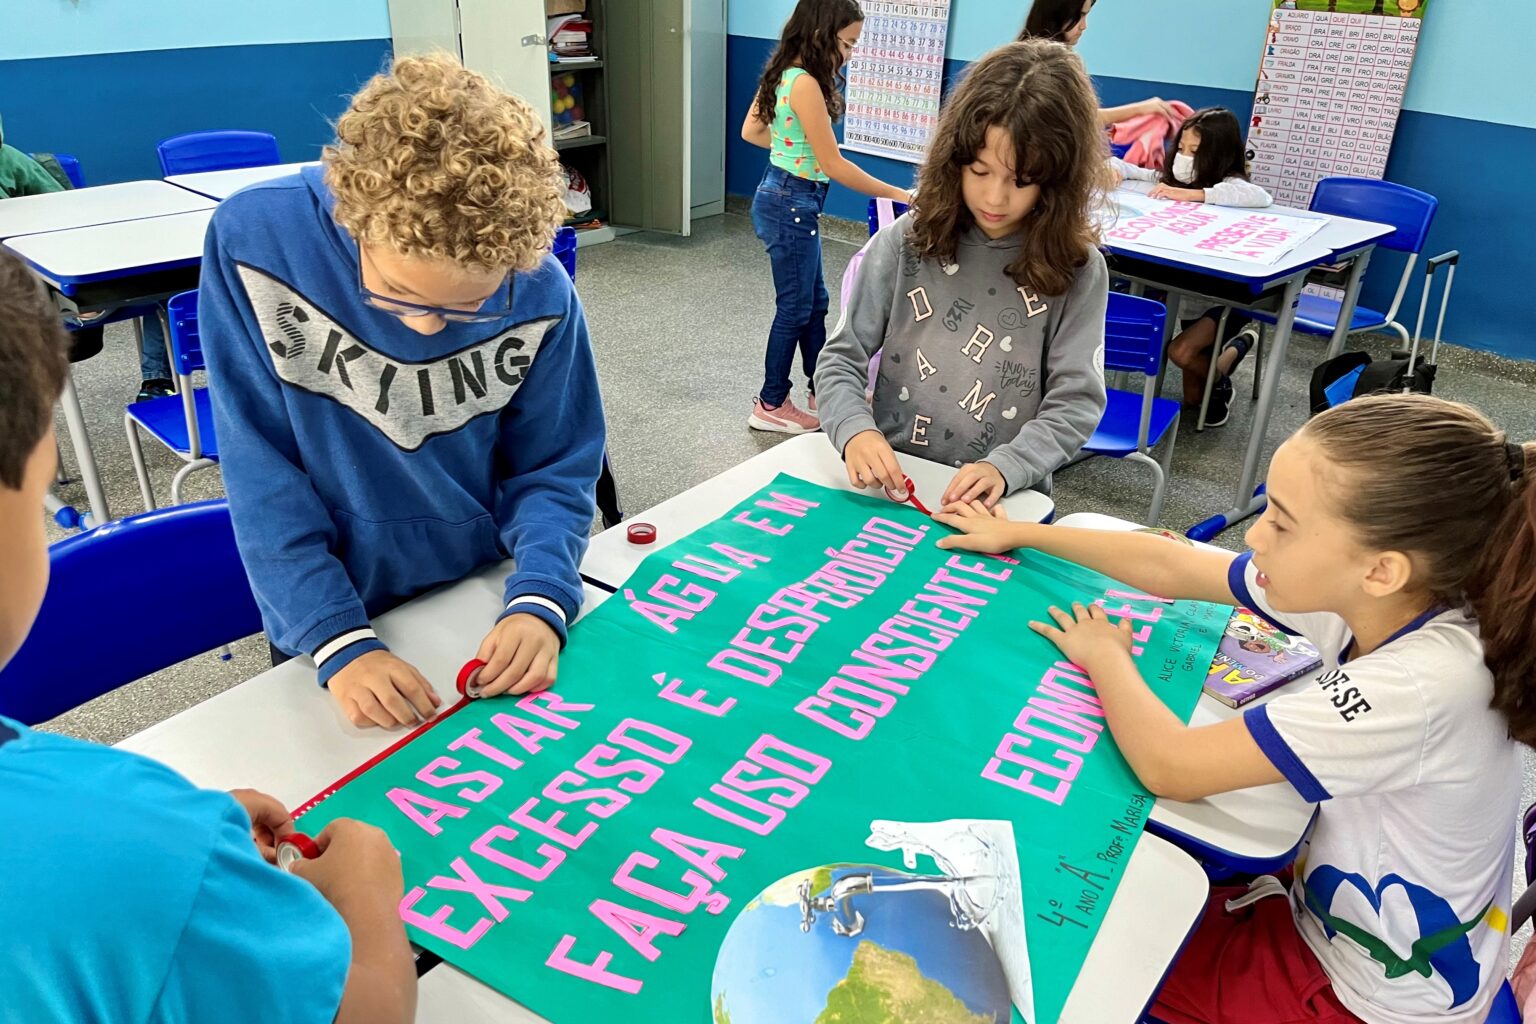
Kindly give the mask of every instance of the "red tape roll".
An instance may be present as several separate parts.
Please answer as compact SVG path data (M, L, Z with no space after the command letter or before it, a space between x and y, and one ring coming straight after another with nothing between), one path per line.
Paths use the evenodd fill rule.
M630 524L627 528L627 537L630 543L638 545L646 545L656 542L658 534L656 527L647 523L638 522Z
M479 699L480 691L475 681L481 669L485 668L486 662L479 659L472 659L461 668L456 681L456 688L461 695L471 699Z
M314 840L304 833L296 832L278 838L276 846L276 854L277 866L285 871L292 871L292 865L301 860L318 858L322 853Z

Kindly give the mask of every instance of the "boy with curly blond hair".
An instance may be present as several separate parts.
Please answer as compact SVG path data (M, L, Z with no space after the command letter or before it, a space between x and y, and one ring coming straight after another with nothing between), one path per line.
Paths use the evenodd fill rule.
M548 250L565 215L561 169L534 109L443 55L401 58L354 96L320 167L244 190L219 206L209 231L199 300L201 328L224 475L240 549L275 653L312 656L320 679L354 725L393 727L432 717L441 700L416 669L391 653L370 627L370 618L428 589L510 556L515 561L501 614L478 649L483 693L529 692L554 682L559 651L583 599L577 569L589 535L604 443L604 425L588 331L570 280Z

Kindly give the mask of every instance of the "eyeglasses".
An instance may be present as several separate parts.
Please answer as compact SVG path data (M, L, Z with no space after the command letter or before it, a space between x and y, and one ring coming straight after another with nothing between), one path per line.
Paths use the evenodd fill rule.
M363 283L362 268L362 259L367 258L365 250L360 245L357 279L360 295L364 302L371 307L401 318L412 318L432 315L454 323L486 323L506 319L511 316L515 285L515 276L509 273L505 281L508 291L508 302L505 308L468 310L420 304L379 294L372 291Z

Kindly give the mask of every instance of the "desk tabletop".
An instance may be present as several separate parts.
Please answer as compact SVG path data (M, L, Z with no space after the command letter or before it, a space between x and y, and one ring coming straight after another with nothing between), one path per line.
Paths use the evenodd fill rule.
M212 215L211 201L206 209L140 220L114 222L10 238L2 244L25 260L41 276L69 295L77 285L140 273L194 265L201 261L207 227Z
M817 432L792 438L635 516L631 520L642 520L658 528L658 545L669 544L715 520L782 472L828 487L852 491L841 457L824 434ZM580 568L584 578L608 589L618 589L657 545L637 546L628 542L624 523L594 536ZM932 509L957 470L951 467L897 452L897 460L913 482L917 497ZM1049 497L1034 491L1024 491L1004 499L1004 506L1012 519L1040 522L1049 520L1056 508ZM862 492L879 497L880 490Z
M174 175L169 176L164 179L168 183L212 199L222 201L237 191L250 185L296 173L305 168L319 165L318 161L292 163Z
M1200 254L1185 254L1131 242L1105 240L1103 244L1107 252L1255 285L1263 285L1287 278L1301 270L1348 256L1394 232L1395 228L1389 225L1272 204L1252 211L1279 214L1305 219L1327 218L1328 224L1273 264L1265 265ZM1126 181L1115 191L1124 191L1146 196L1156 182Z
M328 694L317 685L308 659L298 659L264 673L122 742L119 747L162 761L200 786L227 789L251 785L271 794L288 806L296 806L398 740L400 733L353 728L336 709ZM1085 1024L1133 1024L1151 997L1204 906L1208 890L1205 874L1193 859L1156 835L1142 834L1060 1020ZM447 703L457 698L452 680L502 606L502 584L509 565L491 565L460 582L436 590L375 619L374 628L396 653L417 667ZM441 964L422 978L418 1020L430 1024L537 1024L542 1018L453 967ZM585 611L594 609L608 596L589 587Z
M0 200L0 239L119 222L211 209L216 204L213 200L162 181L135 181L39 195Z
M1169 830L1226 853L1243 858L1273 861L1288 855L1297 846L1310 823L1315 809L1287 782L1227 792L1196 801L1184 802L1158 798L1150 819ZM1139 528L1139 524L1096 513L1076 513L1063 517L1057 525L1076 528L1123 531ZM1241 716L1245 709L1235 709L1202 694L1189 723L1193 726L1210 725ZM1266 703L1291 689L1305 684L1317 673L1309 674L1258 699L1248 707Z

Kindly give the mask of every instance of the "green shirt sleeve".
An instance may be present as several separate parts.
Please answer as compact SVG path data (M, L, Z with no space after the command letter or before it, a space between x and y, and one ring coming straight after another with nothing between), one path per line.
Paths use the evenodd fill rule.
M11 198L62 191L63 187L32 157L10 145L0 145L0 198Z

